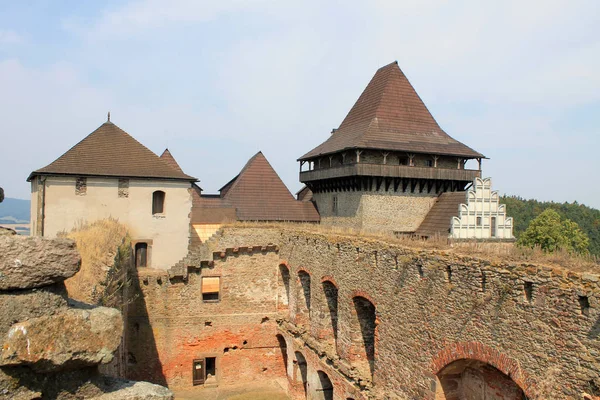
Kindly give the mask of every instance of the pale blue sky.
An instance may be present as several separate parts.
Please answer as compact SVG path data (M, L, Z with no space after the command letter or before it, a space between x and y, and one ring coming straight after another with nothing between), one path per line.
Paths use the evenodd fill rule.
M29 198L29 185L24 181L32 170L45 166L103 123L109 109L114 122L159 155L168 146L186 173L196 176L207 193L212 193L236 175L249 158L261 149L291 190L299 190L297 158L326 139L332 128L337 127L378 68L396 59L445 132L491 158L484 162L484 176L492 176L495 190L542 200L575 201L600 208L599 184L600 107L600 2L596 1L330 1L140 1L39 1L21 2L0 0L0 183L8 197Z

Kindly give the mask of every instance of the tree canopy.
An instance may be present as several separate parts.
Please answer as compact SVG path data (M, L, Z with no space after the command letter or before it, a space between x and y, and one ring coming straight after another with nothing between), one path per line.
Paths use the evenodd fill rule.
M577 224L582 232L586 234L589 239L588 251L593 255L600 256L600 210L595 209L576 202L570 203L541 202L536 200L531 199L527 200L516 196L503 196L499 201L507 206L507 215L513 217L515 237L519 238L526 230L531 222L546 209L551 209L557 212L563 219L567 219Z
M518 240L518 244L528 247L540 246L541 249L548 252L552 252L562 248L570 252L585 253L588 251L589 240L586 234L582 232L576 223L567 219L562 219L560 215L552 209L548 208L531 221L527 229L520 236Z

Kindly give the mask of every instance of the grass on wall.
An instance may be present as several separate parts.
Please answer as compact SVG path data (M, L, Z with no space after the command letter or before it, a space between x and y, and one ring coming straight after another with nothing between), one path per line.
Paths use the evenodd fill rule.
M128 281L125 274L131 262L131 245L127 227L114 219L110 218L89 223L80 224L71 231L60 235L71 239L75 241L82 260L81 268L79 272L65 281L68 293L70 298L88 303L109 306L118 306L121 300L119 296L123 287Z

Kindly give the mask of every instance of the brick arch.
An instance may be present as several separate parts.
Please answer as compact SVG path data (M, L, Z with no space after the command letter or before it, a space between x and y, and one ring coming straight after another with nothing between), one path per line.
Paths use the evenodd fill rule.
M352 299L356 297L362 297L368 300L369 300L376 308L378 304L377 303L370 294L362 290L355 290L351 292L350 299Z
M322 283L328 281L332 283L335 287L339 289L339 286L335 279L330 275L326 275L322 277L320 281Z
M438 373L451 363L463 359L470 359L480 361L489 364L511 378L523 391L528 398L534 398L534 385L533 381L524 370L522 370L519 363L496 349L485 345L479 342L457 342L446 347L435 356L431 363L431 371L436 377Z
M289 270L290 266L287 260L283 259L280 259L279 263L280 267L282 265L288 268Z
M307 273L308 275L312 277L312 275L310 271L305 267L298 267L297 272L296 270L296 275L298 275L298 273L303 272Z

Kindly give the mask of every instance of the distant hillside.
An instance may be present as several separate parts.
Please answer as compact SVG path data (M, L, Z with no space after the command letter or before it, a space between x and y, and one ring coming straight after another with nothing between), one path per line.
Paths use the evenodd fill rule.
M542 202L535 200L528 200L515 196L502 196L499 202L506 204L508 216L513 217L514 223L514 233L517 238L528 226L530 221L546 209L551 208L558 212L563 218L567 218L577 223L580 227L588 236L590 240L589 250L591 254L600 256L600 210L595 209L576 202L569 203Z
M10 198L5 198L4 200L0 205L0 224L29 223L30 219L30 200L25 200Z

